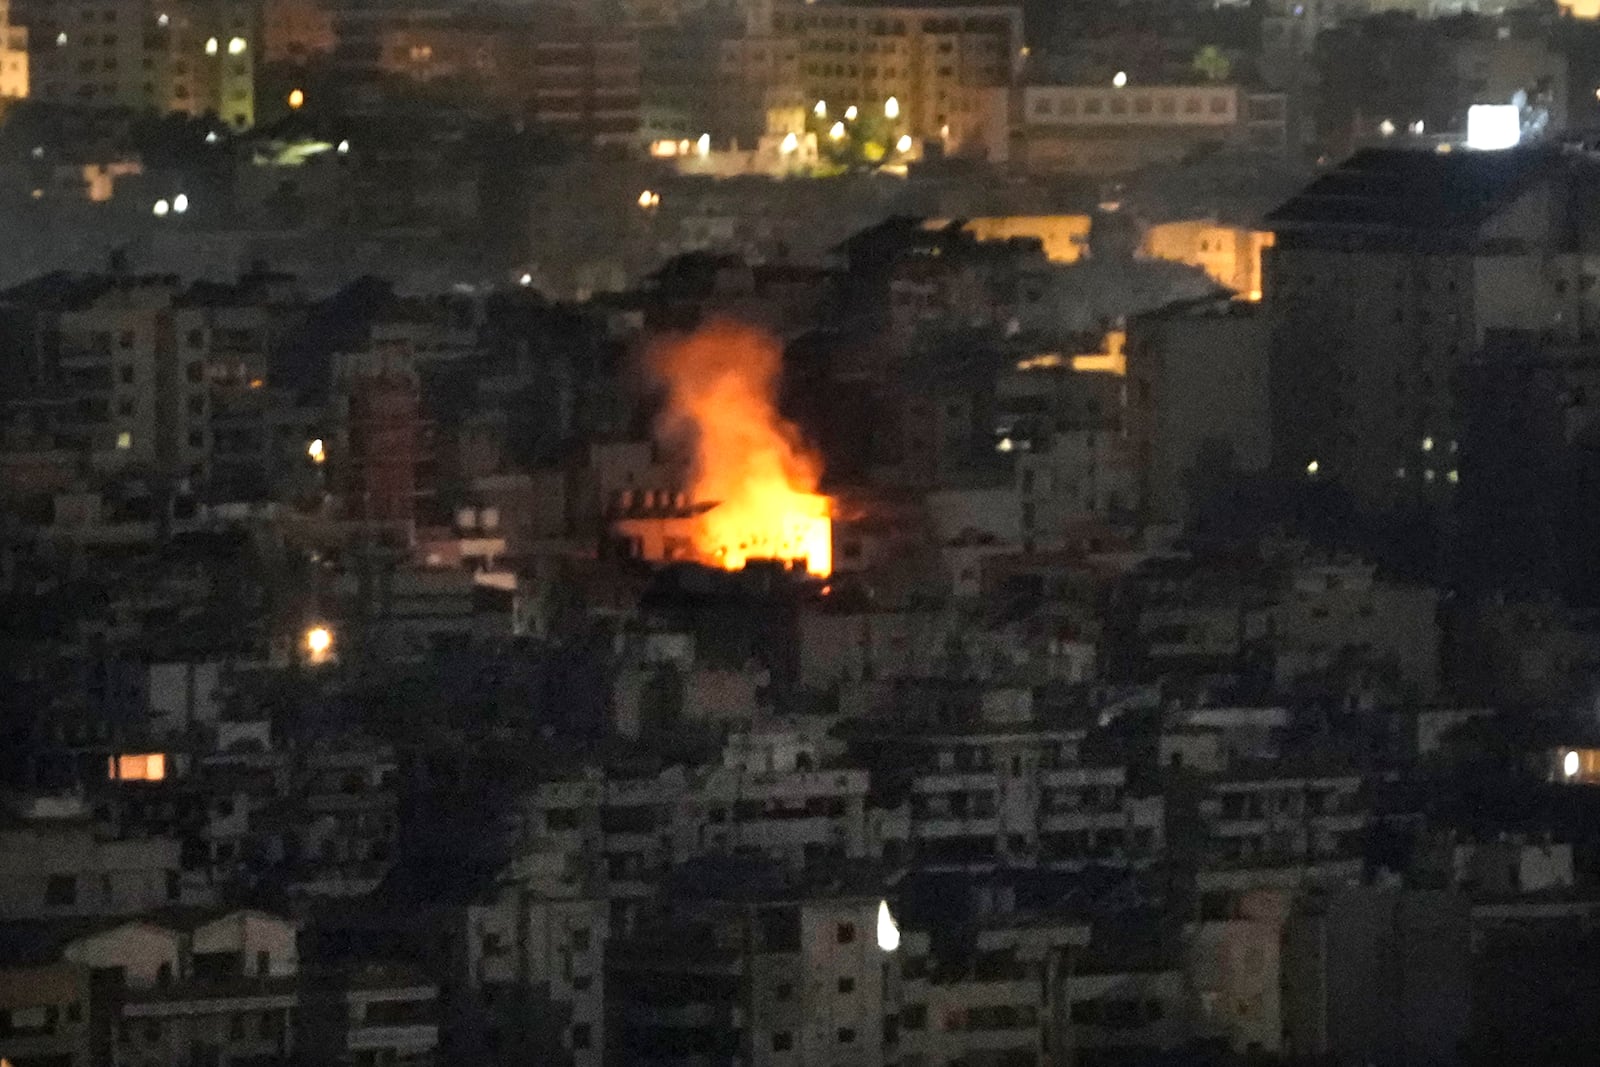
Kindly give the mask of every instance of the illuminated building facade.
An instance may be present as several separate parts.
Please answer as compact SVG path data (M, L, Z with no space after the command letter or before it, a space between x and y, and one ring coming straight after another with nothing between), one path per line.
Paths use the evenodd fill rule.
M9 0L0 0L0 116L9 101L23 99L29 97L29 76L28 31L24 26L12 24Z
M237 129L247 129L255 122L254 73L259 17L256 0L93 0L14 0L12 18L27 28L32 72L32 96L47 102L80 106L201 115L215 114Z
M819 4L774 14L775 33L796 43L802 92L808 105L824 100L829 114L847 118L847 109L854 105L864 117L880 117L890 96L900 105L896 129L919 139L942 139L951 152L987 150L992 159L1005 140L1007 90L1013 85L1022 63L1022 16L1020 8L1000 5L861 7L845 4Z
M1224 146L1281 155L1287 148L1287 100L1282 94L1252 92L1232 85L1106 85L1035 85L1022 89L1018 131L1026 167L1036 172L1105 175L1127 173L1153 165L1178 163L1202 149Z

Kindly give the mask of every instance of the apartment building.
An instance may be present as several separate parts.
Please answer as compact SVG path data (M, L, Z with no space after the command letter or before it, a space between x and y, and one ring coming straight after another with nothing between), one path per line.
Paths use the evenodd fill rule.
M800 84L807 109L822 101L828 115L843 118L853 106L861 116L884 117L915 138L941 140L950 152L988 152L993 159L1004 150L1008 92L1022 63L1022 17L1020 8L1000 5L878 7L840 3L778 9L773 15L776 36L796 43ZM898 118L886 116L885 105L891 97L898 103Z
M1023 161L1030 171L1106 177L1133 172L1153 165L1178 163L1201 151L1224 147L1246 152L1282 155L1287 149L1287 102L1282 94L1253 92L1237 85L1130 85L1122 74L1122 84L1086 85L1031 85L1021 89L1017 127Z
M254 77L259 40L259 0L32 0L12 0L12 19L27 29L32 97L49 102L83 107L181 113L197 117L213 113L238 130L248 129L255 122Z
M1292 888L1307 885L1337 886L1358 883L1363 869L1363 843L1370 819L1361 775L1347 770L1285 767L1278 760L1266 765L1241 760L1210 784L1199 810L1207 840L1197 886L1201 893L1227 895L1262 887Z

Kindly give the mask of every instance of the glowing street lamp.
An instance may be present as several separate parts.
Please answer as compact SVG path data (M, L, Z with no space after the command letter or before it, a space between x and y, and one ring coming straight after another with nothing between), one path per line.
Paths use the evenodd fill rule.
M836 142L844 139L846 133L843 121L836 121L830 129L828 133L829 138Z
M845 120L850 121L856 120L859 114L858 109L855 105L850 105L846 110L844 114Z
M818 100L813 109L814 115L821 120L827 118L827 105L825 100ZM1597 89L1597 97L1600 97L1600 89Z
M331 657L334 641L332 630L324 625L317 625L307 630L305 637L305 647L311 663L318 664L327 662Z
M205 44L205 53L209 56L214 56L218 54L220 50L220 41L215 37L210 37Z
M313 440L308 444L307 453L310 459L316 464L320 465L326 462L326 454L325 445L323 439L319 438Z
M890 911L887 901L880 901L877 918L877 944L882 951L891 953L899 949L901 938L899 928Z
M884 107L884 113L886 118L892 120L897 119L900 114L900 105L898 100L894 95L887 98Z
M228 53L233 56L242 55L248 47L245 39L241 37L233 37L228 44Z
M1115 88L1122 88L1126 86L1128 82L1128 74L1124 71L1117 71L1112 79L1112 83Z
M288 105L291 110L299 110L304 106L305 100L305 94L303 90L296 88L289 93L287 100Z
M152 211L155 216L159 218L164 218L171 212L171 205L169 201L163 198L156 201L153 206Z
M898 139L896 143L896 151L903 154L910 151L913 146L913 138L908 134L903 134Z
M643 210L650 210L659 206L660 200L660 195L647 189L642 191L637 200L638 206Z
M190 201L186 194L179 193L175 196L172 203L172 210L177 214L183 214L187 212L190 205Z
M798 137L794 132L790 132L785 135L780 145L780 153L784 155L789 155L794 153L798 148Z

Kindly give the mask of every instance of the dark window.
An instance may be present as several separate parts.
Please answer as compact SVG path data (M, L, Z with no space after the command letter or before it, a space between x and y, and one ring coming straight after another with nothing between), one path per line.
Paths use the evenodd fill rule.
M178 901L181 897L181 879L180 872L176 870L167 870L165 882L166 896L168 901Z
M838 924L836 931L836 939L839 944L847 944L852 943L855 939L856 933L856 929L853 923L846 922Z
M45 905L51 907L70 907L76 903L76 878L72 875L51 875L47 881L45 896Z
M258 951L256 955L257 971L257 975L267 975L270 970L270 953L266 951Z
M847 994L853 992L855 985L855 980L851 977L840 977L837 983L838 992L842 994Z
M785 982L776 985L774 989L774 999L781 1001L785 1001L791 999L794 993L794 987L791 983Z
M572 985L574 990L580 992L587 991L592 986L592 977L588 975L575 975L572 980Z
M131 365L123 365L119 371L121 381L125 384L132 384L135 379L135 368Z
M856 1037L856 1033L854 1029L845 1027L837 1030L837 1039L840 1044L850 1044L854 1042Z
M589 928L580 928L572 931L571 939L573 947L575 951L586 951L590 948L591 942L591 932Z
M204 334L203 330L197 329L191 329L187 335L187 341L188 347L195 349L199 349L204 347ZM198 367L198 364L191 364L191 375L193 372L193 368Z
M118 340L119 347L123 349L130 349L134 347L135 341L135 332L126 330L120 332Z
M203 380L204 372L203 364L199 361L191 361L186 368L186 374L187 380L191 383L199 383Z
M777 1031L772 1036L772 1049L777 1052L788 1051L793 1048L793 1036L792 1032L786 1031Z
M573 1050L586 1050L590 1047L592 1038L591 1025L586 1023L573 1025L571 1033Z

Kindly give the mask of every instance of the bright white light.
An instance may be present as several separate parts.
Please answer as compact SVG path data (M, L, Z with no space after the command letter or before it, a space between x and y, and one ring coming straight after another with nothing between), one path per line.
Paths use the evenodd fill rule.
M1126 86L1128 82L1128 74L1124 71L1117 71L1113 77L1112 83L1115 88L1122 88Z
M1467 147L1479 150L1499 150L1513 147L1519 143L1521 134L1520 109L1514 105L1488 105L1476 104L1469 106L1467 120Z
M901 938L900 932L886 901L880 901L877 920L877 942L880 949L885 952L893 952L897 950L900 944Z
M898 118L900 114L900 104L896 97L890 96L885 103L884 111L885 117L892 120Z
M843 122L839 121L834 123L830 129L828 135L831 140L837 141L842 140L845 136L846 131Z
M319 464L325 462L326 456L325 445L323 439L318 438L311 441L307 447L307 454L314 462Z
M1562 762L1562 770L1565 777L1572 778L1577 776L1581 768L1581 758L1578 752L1574 750L1569 750L1564 754Z
M186 194L179 193L173 200L172 207L174 212L178 214L185 214L189 208L189 199Z
M1446 478L1448 482L1453 485L1459 483L1459 471L1456 469L1452 469L1447 472Z
M1015 446L1013 439L1008 436L1000 439L996 445L996 450L1003 453L1008 453L1014 450Z
M157 18L157 25L165 29L170 23L170 17L165 13L160 13Z
M130 450L132 447L132 433L127 431L123 431L118 433L116 441L116 448L119 450Z
M856 120L859 114L858 109L855 105L850 105L846 110L844 116L845 120L850 121Z
M710 138L709 133L702 133L698 139L696 145L696 152L702 157L708 156L710 149Z
M825 100L818 100L813 109L814 115L820 119L826 118L827 114L827 106ZM1600 90L1597 90L1597 96L1600 96Z
M519 279L519 284L524 287L530 287L533 282L533 276L529 273L524 272Z
M217 55L220 49L218 38L212 37L205 42L205 54L213 56Z
M913 138L908 134L902 134L896 143L896 150L902 154L910 151L913 146Z
M649 189L642 191L637 200L638 206L642 209L649 209L655 201L655 195Z
M168 215L171 209L169 201L163 198L156 201L152 208L153 214L157 217L164 217Z
M1392 120L1388 119L1384 119L1379 126L1379 131L1382 136L1389 137L1395 133L1396 127Z
M68 35L65 31L58 33L56 40L56 47L65 47L68 43Z
M45 150L43 146L34 146L31 151L32 158L36 159L43 159L45 155Z
M1308 462L1305 469L1308 476L1316 476L1320 470L1320 463L1314 459Z
M341 140L337 146L337 152L340 154L348 154L350 150L350 142L347 140Z
M786 155L794 153L798 148L798 140L797 135L793 132L789 132L783 139L780 145L780 153Z
M229 40L228 51L230 55L237 56L243 54L248 47L245 39L241 37L235 37Z
M215 130L211 131L208 131L205 140L208 145L215 145L220 139Z
M1410 126L1410 132L1414 135L1422 136L1425 132L1425 121L1420 119L1413 122Z
M1425 436L1421 441L1421 450L1424 452L1430 452L1433 450L1435 442L1431 436Z

